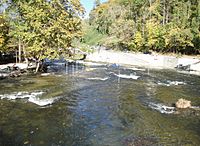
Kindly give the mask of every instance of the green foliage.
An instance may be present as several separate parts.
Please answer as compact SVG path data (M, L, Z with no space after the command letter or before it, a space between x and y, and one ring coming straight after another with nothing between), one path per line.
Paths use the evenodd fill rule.
M173 28L169 29L169 30L166 35L166 44L167 48L170 48L171 50L176 52L177 51L181 52L183 50L187 48L185 47L194 47L193 42L192 44L193 36L190 30L191 29L183 29L176 27Z
M119 46L121 44L126 49L137 51L144 51L151 50L161 52L165 52L190 53L199 53L200 49L200 0L189 1L191 0L174 0L172 1L166 0L110 0L109 1L100 5L90 12L90 24L100 33L109 35L109 37L117 38Z
M141 32L137 32L135 35L134 39L135 47L139 48L139 51L142 51L140 50L144 47L145 43L144 45L145 40L144 39L142 36Z
M165 36L166 32L165 29L163 29L159 23L152 19L150 20L148 20L146 24L147 34L147 42L146 40L147 46L148 48L154 51L162 51L162 50L165 46Z
M8 25L6 21L6 18L4 14L0 14L0 51L3 51L5 48L6 43L8 38L7 39L8 29Z
M57 58L62 54L66 54L71 46L73 39L78 38L82 36L81 17L84 12L84 10L81 5L79 0L71 0L67 1L53 0L49 1L37 0L34 1L30 0L25 1L17 0L13 0L8 3L8 7L6 10L7 15L9 18L9 37L13 44L20 42L22 43L26 50L27 56L32 57L40 61L45 58Z
M87 22L85 22L83 26L83 36L82 43L84 43L88 45L93 45L106 43L105 42L108 36L106 34L102 34L97 31L93 26L89 26Z

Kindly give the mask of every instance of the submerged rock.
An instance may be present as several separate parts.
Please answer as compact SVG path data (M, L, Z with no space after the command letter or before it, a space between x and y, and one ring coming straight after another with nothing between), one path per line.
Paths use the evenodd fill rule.
M191 108L191 101L186 100L181 98L182 99L179 99L175 104L177 109L178 108Z
M157 144L157 140L155 138L151 137L147 137L139 136L140 137L136 136L137 137L133 136L135 137L130 137L125 139L123 143L125 144L123 145L130 146L149 146L156 145Z
M168 106L158 103L149 103L149 107L151 107L151 108L156 110L163 114L170 114L175 113L175 107L172 107Z

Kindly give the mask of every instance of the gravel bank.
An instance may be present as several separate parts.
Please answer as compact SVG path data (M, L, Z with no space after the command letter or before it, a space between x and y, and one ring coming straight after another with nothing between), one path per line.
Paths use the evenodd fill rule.
M98 50L100 51L96 51L93 53L88 55L86 59L88 61L99 62L110 63L114 63L124 65L130 65L144 67L162 69L174 69L178 66L188 67L186 70L188 69L194 72L197 72L194 74L199 74L200 76L200 59L196 58L188 57L178 57L166 55L149 54L135 53L130 53L108 50Z

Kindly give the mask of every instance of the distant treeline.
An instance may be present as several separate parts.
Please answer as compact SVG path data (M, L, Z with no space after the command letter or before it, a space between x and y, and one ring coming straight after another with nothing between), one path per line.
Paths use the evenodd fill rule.
M109 0L107 2L100 4L99 0L96 0L94 9L90 13L89 23L100 33L110 35L108 36L112 38L116 41L109 41L106 45L113 47L120 47L123 49L146 52L146 51L169 52L188 54L200 54L200 0Z

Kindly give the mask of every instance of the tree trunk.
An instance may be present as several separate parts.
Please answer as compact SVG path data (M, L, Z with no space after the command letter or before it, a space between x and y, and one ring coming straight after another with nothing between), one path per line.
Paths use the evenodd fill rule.
M18 63L18 54L17 50L15 51L16 55L16 63Z
M28 63L29 64L26 52L25 45L21 46L23 47L23 52L26 64L27 64L27 68L28 67Z
M166 12L166 5L165 0L163 2L163 25L165 25Z
M145 14L143 14L142 23L142 33L144 39L145 29Z
M169 4L170 3L166 4L166 10L165 23L166 25L169 21Z
M37 73L39 70L40 65L40 61L38 60L36 63L36 69L35 73Z
M18 51L19 55L18 53L19 60L19 63L21 63L21 40L19 38L18 47Z

